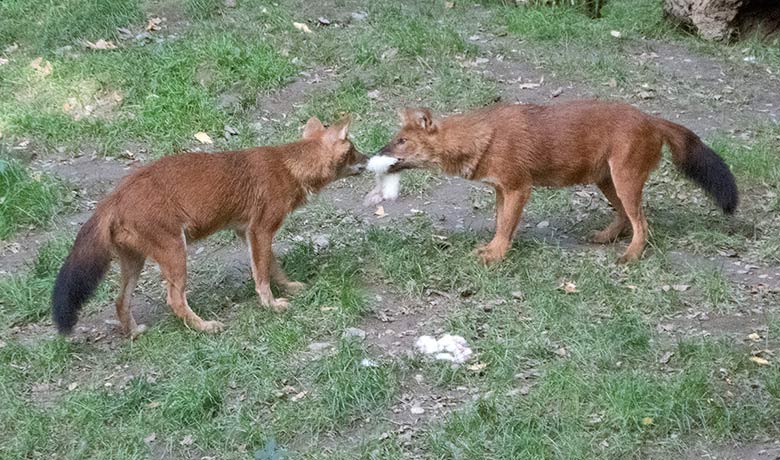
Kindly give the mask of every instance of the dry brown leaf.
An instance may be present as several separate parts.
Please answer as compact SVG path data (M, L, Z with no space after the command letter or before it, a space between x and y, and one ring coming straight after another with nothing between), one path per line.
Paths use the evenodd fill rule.
M305 23L293 22L293 25L296 29L301 31L305 33L313 33L310 29Z
M87 48L97 50L105 50L118 48L112 41L108 41L103 39L100 39L95 42L86 41Z
M301 391L290 398L290 399L292 402L296 402L302 399L306 396L308 392L306 391Z
M445 2L445 8L450 9L454 8L455 4L454 2Z
M757 364L762 365L769 365L770 363L769 361L761 357L757 356L753 356L749 359L752 361Z
M33 60L30 64L30 67L34 69L38 74L39 76L44 77L50 74L52 70L52 64L48 61L44 60L41 56Z
M158 17L154 17L149 19L145 28L146 31L148 32L157 31L161 29L160 25L162 21L162 19Z
M748 335L747 338L754 342L757 342L761 340L761 338L759 334L754 332Z
M378 206L374 214L380 218L387 216L384 209L382 205Z
M564 280L560 286L557 288L561 289L566 293L574 293L578 292L576 284L573 282L568 280Z
M207 133L203 132L198 132L194 134L194 136L197 140L203 144L213 144L213 140L211 138Z

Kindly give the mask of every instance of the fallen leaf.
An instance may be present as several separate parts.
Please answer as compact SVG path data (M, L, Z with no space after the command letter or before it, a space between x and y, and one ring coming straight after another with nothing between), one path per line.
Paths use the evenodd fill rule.
M180 445L185 446L189 446L193 444L195 440L192 435L186 435L179 443Z
M207 133L203 132L198 132L194 134L194 136L197 140L203 144L213 144L213 141Z
M667 351L660 357L659 362L662 364L666 364L670 361L671 357L675 354L673 353L675 352Z
M642 425L647 426L653 425L654 423L654 419L651 417L644 417L642 420Z
M612 30L610 33L611 36L615 38L621 38L622 34L621 32L616 30Z
M312 33L312 32L307 25L303 23L293 22L293 25L296 29L306 33Z
M160 403L156 401L151 401L153 402L149 402L146 406L147 408L152 409L159 407L161 405Z
M38 57L31 62L30 67L34 69L38 74L39 76L44 77L50 74L52 70L52 64L48 61L44 60L42 57Z
M301 391L290 398L292 402L296 402L304 398L308 392L306 391Z
M87 48L97 50L103 50L114 49L118 47L111 41L107 41L103 39L100 39L95 42L86 41Z
M676 291L681 292L687 291L690 287L689 285L679 284L678 285L674 285L670 286Z
M455 4L454 2L445 2L445 8L450 9L454 8Z
M146 443L149 444L155 441L157 436L156 433L152 432L146 437L142 440Z
M537 88L541 86L539 83L521 83L519 86L520 89L532 89Z
M410 412L414 415L420 415L425 413L425 409L421 407L417 406L413 406L410 410Z
M753 356L749 359L752 361L757 364L762 365L769 365L770 363L769 361L761 357L757 356Z
M578 292L576 284L572 281L564 280L560 286L557 288L561 289L566 293L573 293Z
M563 87L558 87L556 90L551 93L551 98L555 98L559 96L563 93Z
M541 221L535 226L538 228L545 228L549 227L550 224L549 221L545 220Z
M148 32L157 31L161 29L160 25L162 21L162 19L158 17L149 18L146 26L145 29Z
M382 205L378 206L374 214L380 218L387 216L384 209Z
M477 372L482 370L486 368L487 367L487 363L476 363L467 367L468 370Z
M77 382L73 382L69 384L67 388L68 388L69 391L72 391L76 389L79 385L79 383Z

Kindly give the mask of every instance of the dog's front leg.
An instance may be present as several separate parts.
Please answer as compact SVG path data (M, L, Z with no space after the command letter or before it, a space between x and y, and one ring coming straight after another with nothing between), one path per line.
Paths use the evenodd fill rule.
M247 242L249 246L252 270L256 288L258 294L262 305L273 309L274 311L279 312L286 310L289 306L287 299L281 298L274 299L270 285L272 273L275 262L272 247L273 232L253 228L246 231Z
M531 188L530 184L517 190L505 190L497 192L497 213L496 232L491 242L484 246L477 249L477 255L484 264L490 264L498 261L502 259L511 245L513 235L518 223L524 207L531 193Z

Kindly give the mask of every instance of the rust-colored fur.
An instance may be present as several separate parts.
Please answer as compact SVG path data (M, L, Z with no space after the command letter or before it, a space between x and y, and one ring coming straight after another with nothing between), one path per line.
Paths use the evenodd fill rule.
M326 128L314 117L305 125L303 140L285 145L219 153L186 153L161 159L130 174L98 205L94 214L82 227L70 253L58 275L53 293L53 317L59 330L66 334L76 324L79 309L95 289L109 266L112 253L119 257L122 281L116 305L118 318L127 333L135 335L143 330L134 320L130 307L130 299L146 259L150 258L158 263L168 291L167 300L174 312L194 329L218 332L223 326L219 321L205 321L190 309L185 295L187 243L207 236L222 228L232 228L248 244L256 290L263 305L280 312L288 307L287 299L273 297L270 286L271 279L291 294L302 288L304 284L291 281L285 276L272 252L272 239L287 214L306 202L308 195L315 193L335 179L359 173L368 159L356 150L348 139L349 120L345 119L332 128Z
M496 189L496 232L493 241L475 250L484 263L490 263L502 259L510 246L513 234L533 186L563 187L578 184L597 184L617 212L614 221L605 229L593 235L593 242L604 243L613 241L631 228L634 238L618 262L629 262L640 257L647 239L647 224L642 208L642 189L649 175L659 164L663 143L670 146L673 162L688 176L709 192L726 213L733 212L737 204L737 191L733 176L723 161L692 132L680 125L646 114L627 104L596 101L578 101L547 106L529 105L496 105L461 115L435 120L428 109L406 109L401 111L402 128L381 153L401 159L390 171L412 168L437 168L448 174L488 183Z

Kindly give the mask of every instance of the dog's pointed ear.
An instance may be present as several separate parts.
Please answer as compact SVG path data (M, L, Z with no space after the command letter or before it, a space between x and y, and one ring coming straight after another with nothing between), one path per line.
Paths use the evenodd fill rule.
M408 108L398 111L404 126L414 126L425 130L429 132L435 130L435 126L431 110L427 108Z
M349 132L349 128L351 123L351 115L345 115L333 126L329 130L333 135L335 140L339 141L343 141L348 139Z
M315 116L312 116L307 122L304 128L303 135L303 139L310 139L324 131L325 129L323 125L319 119Z

